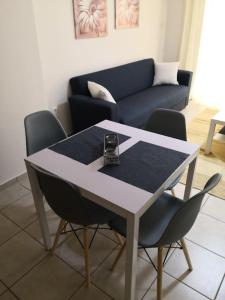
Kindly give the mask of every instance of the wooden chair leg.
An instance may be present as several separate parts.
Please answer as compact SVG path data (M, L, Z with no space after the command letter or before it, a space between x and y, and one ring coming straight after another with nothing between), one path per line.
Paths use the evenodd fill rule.
M117 264L119 260L122 255L126 245L126 241L125 241L119 251L119 252L116 257L115 262L114 260L113 264L111 268L111 272L112 271L116 268L115 267Z
M57 245L61 232L63 231L67 223L65 220L61 219L57 230L54 242L52 247L50 251L50 254L53 255Z
M66 228L68 224L68 222L66 221L64 226L62 230L62 233L65 233L66 232Z
M174 188L171 189L172 196L176 197L176 194Z
M122 246L123 246L124 243L120 234L119 234L115 231L113 229L113 232L117 240L119 245Z
M180 241L181 243L182 249L184 253L188 266L190 271L194 270L193 269L190 257L188 251L186 244L184 240L185 239L181 239Z
M88 232L88 231L87 227L84 227L83 232L83 237L84 253L85 268L86 272L86 281L87 287L90 287L90 267L89 252L88 235L87 236Z
M162 282L163 266L163 247L159 247L158 250L158 259L157 270L158 268L157 273L157 300L161 300L162 298Z

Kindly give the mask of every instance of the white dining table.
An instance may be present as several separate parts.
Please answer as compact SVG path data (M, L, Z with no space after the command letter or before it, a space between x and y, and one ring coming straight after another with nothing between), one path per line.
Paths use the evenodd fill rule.
M165 165L168 160L167 154L162 156L161 149L165 153L172 154L176 159L176 154L185 155L184 159L165 176L153 189L142 187L130 182L100 171L103 167L104 161L102 156L89 163L85 163L47 148L25 158L25 161L41 231L46 249L51 249L51 243L49 229L41 190L39 186L38 179L32 165L39 167L55 175L80 188L81 194L90 200L110 210L127 219L127 237L125 275L125 290L124 299L129 300L135 300L135 287L136 279L139 219L144 213L182 172L188 167L187 177L184 195L184 202L188 199L190 195L192 185L196 162L199 150L199 146L188 142L179 140L139 129L110 121L105 120L95 125L95 127L121 134L129 138L120 144L119 149L121 158L129 149L133 149L140 141L151 145L157 146L160 151L154 155L157 155L157 170L153 170L156 166L154 161L149 169L149 174L143 174L151 183L153 179L151 175ZM76 140L84 131L64 140L68 142L70 138ZM79 146L73 150L79 152ZM140 161L143 153L139 153ZM161 176L156 173L154 177Z

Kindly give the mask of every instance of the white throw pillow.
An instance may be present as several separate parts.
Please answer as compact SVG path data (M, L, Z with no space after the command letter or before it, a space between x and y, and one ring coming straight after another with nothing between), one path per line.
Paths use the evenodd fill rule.
M169 84L178 85L177 77L178 69L179 62L170 62L166 63L155 63L155 74L154 79L153 86L158 85L165 84Z
M88 81L88 87L89 91L94 98L99 98L113 103L117 103L116 102L109 91L104 87L101 85L94 82Z

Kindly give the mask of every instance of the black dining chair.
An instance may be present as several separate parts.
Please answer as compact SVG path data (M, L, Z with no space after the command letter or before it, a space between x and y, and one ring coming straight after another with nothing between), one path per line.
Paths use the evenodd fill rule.
M66 138L67 136L62 126L58 120L49 110L43 110L45 111L40 111L32 113L25 117L24 121L26 140L26 144L27 156L28 156L48 147L53 144L58 142Z
M150 117L145 128L145 130L159 134L178 139L186 141L187 139L186 124L184 115L181 112L169 109L164 109L160 108L155 110ZM183 174L181 174L181 175L177 177L167 189L171 191L173 195L175 197L175 193L174 189L175 185L179 182Z
M183 251L190 271L192 271L192 265L184 239L184 237L192 227L200 210L202 201L206 193L207 193L218 184L221 178L221 174L214 174L207 182L203 190L186 201L180 199L166 193L162 194L145 213L140 219L138 244L139 248L143 249L149 258L157 272L157 300L162 300L162 275L163 267L170 249L174 247L174 243ZM121 235L126 237L126 220L120 217L116 217L109 224L113 230L117 231ZM157 268L153 263L149 254L146 249L149 248L158 248ZM126 243L125 241L116 258L112 267L112 271L114 269L125 248ZM168 248L167 253L163 262L163 248Z
M76 238L77 238L83 249L85 265L87 286L91 285L90 284L89 249L94 239L97 229L100 229L98 225L107 224L111 220L117 216L114 213L90 201L82 196L78 188L63 180L36 167L33 167L36 172L41 190L44 195L47 202L52 209L61 219L57 232L55 242L52 251L54 251L55 246L61 233L65 228L66 224L68 223ZM78 230L83 230L83 242L77 233ZM88 230L94 230L89 243L88 239ZM81 227L75 228L74 225L77 225ZM97 227L93 225L98 224Z
M43 110L45 111L40 111L32 113L25 117L24 122L25 127L26 143L27 154L28 156L35 153L60 141L66 138L67 136L62 126L56 117L48 110ZM57 245L59 239L59 235L66 232L67 223L61 220L57 231L51 252L53 253ZM115 231L114 233L115 237L120 246L123 244L123 240Z

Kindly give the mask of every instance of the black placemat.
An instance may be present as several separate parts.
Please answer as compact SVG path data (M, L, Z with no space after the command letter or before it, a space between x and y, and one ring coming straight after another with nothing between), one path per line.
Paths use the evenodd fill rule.
M104 134L111 133L113 132L96 126L94 126L82 132L75 135L68 139L58 143L48 148L58 153L66 156L85 164L89 164L103 155L104 141ZM124 135L118 134L119 138L119 142L120 144L125 141L129 139L130 137Z
M120 166L106 166L100 169L99 171L106 174L142 189L154 193L163 183L179 166L188 156L187 154L165 148L144 142L140 141L126 151L120 155Z

